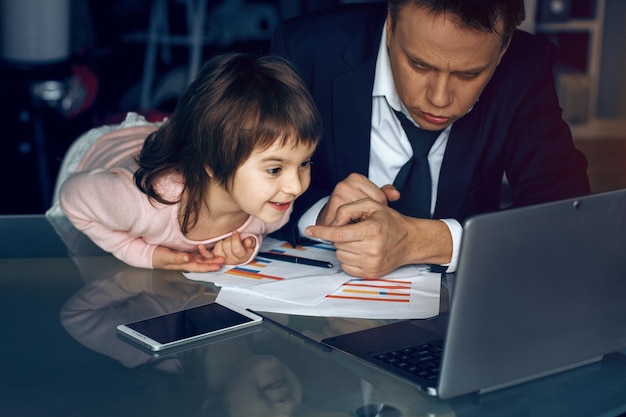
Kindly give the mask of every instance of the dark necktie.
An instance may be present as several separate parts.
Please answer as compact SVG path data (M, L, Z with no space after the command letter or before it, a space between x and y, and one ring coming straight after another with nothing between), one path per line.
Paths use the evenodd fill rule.
M408 216L422 218L430 218L432 185L428 160L428 153L441 131L430 131L419 128L409 121L403 113L395 111L396 115L399 119L413 149L413 156L400 170L394 181L394 185L402 194L398 201L390 203L389 206Z

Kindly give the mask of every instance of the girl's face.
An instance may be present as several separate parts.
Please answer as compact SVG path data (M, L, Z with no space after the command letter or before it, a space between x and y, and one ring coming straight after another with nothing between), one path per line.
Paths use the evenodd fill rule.
M267 223L273 223L280 220L291 206L294 200L308 188L310 183L311 158L316 146L295 145L295 141L289 140L284 145L282 139L277 139L269 148L262 150L255 150L242 166L238 168L227 191L235 204L243 211Z

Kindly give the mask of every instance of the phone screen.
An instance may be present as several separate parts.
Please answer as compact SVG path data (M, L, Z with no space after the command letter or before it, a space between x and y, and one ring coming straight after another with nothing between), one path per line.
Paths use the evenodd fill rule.
M188 339L194 340L201 336L206 336L240 328L260 322L260 316L258 320L253 314L246 312L239 312L214 302L209 304L199 306L127 324L122 326L153 340L164 346L170 345Z

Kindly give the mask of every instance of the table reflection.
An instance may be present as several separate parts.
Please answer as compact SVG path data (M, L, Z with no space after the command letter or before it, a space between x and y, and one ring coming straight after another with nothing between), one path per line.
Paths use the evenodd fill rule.
M207 340L202 344L193 344L191 349L179 351L152 353L116 336L116 325L214 301L218 290L210 284L187 280L180 272L142 269L129 266L110 256L72 257L86 284L63 304L60 314L61 325L77 342L93 351L111 358L128 368L169 374L179 379L178 384L184 388L187 406L194 404L197 415L216 416L302 416L307 415L350 416L341 401L330 398L338 377L347 392L360 392L361 378L346 372L330 371L334 364L311 351L301 349L286 337L262 327L228 337ZM357 399L352 410L363 403ZM329 377L332 373L334 382L330 384Z

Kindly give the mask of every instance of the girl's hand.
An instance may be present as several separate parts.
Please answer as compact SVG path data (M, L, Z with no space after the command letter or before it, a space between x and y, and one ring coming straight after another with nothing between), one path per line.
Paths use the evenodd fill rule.
M249 236L242 240L240 234L234 231L231 236L216 243L212 251L212 255L218 257L222 257L226 259L226 264L231 265L237 265L248 261L254 252L256 244L256 238ZM203 254L202 248L199 253ZM208 250L204 249L209 254Z
M209 252L205 249L208 255L202 253L198 254L176 251L163 246L158 246L155 250L152 257L152 264L155 269L178 270L188 272L211 272L220 270L225 262L225 257L216 256Z

